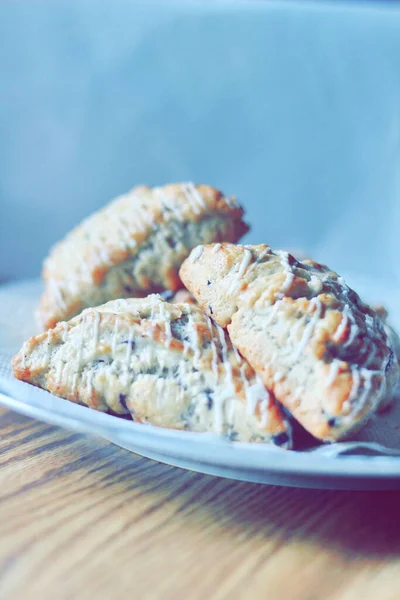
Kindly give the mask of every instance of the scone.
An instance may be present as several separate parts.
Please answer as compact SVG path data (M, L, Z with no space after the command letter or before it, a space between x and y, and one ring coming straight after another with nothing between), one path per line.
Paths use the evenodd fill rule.
M143 299L116 300L96 308L87 309L68 322L61 322L54 328L28 340L13 360L14 376L45 389L56 395L101 411L111 411L118 414L131 414L135 421L176 429L223 434L232 440L255 442L270 442L283 447L291 447L291 431L280 407L248 364L232 346L226 332L211 321L199 307L188 304L170 304L155 294Z
M322 265L309 261L299 262L286 252L273 252L268 245L246 246L219 243L194 249L179 271L183 282L199 303L220 326L227 327L232 342L260 376L267 387L276 397L309 432L321 440L332 441L344 438L361 426L372 412L389 396L398 377L398 364L381 320L338 275Z
M96 306L113 299L120 298L145 296L150 292L159 292L165 289L176 291L182 286L177 271L193 247L199 244L222 241L237 242L249 229L243 221L243 210L234 198L225 197L221 192L209 186L187 183L150 188L146 186L137 187L125 195L119 197L102 209L85 220L54 247L44 263L43 274L45 290L40 302L38 318L44 328L53 327L58 321L70 319L87 307Z

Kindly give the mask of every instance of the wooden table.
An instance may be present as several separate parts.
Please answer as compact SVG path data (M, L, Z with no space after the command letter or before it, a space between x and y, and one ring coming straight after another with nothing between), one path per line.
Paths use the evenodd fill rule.
M168 599L357 600L398 600L400 596L400 493L334 492L290 489L237 482L191 473L143 459L101 440L66 431L31 420L0 408L0 600L95 599Z

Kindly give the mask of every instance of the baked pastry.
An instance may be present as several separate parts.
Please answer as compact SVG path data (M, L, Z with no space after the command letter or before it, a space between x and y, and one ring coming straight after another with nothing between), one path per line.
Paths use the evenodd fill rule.
M338 275L327 267L309 260L300 262L284 251L273 252L268 245L246 246L219 243L194 249L180 269L181 279L200 304L221 327L227 327L232 342L261 377L266 386L303 426L317 438L327 441L340 440L361 427L370 414L389 396L398 377L398 366L392 347L381 320Z
M210 186L187 183L150 188L146 186L136 187L127 194L119 197L98 212L87 218L54 247L44 263L43 274L45 290L40 302L38 318L44 328L53 327L58 321L70 319L86 307L97 306L112 299L146 295L150 292L159 292L165 289L176 291L182 286L177 273L180 266L193 247L203 243L223 241L236 242L249 230L243 220L243 211L235 199L227 197Z
M116 300L95 308L89 308L68 322L60 322L55 328L29 339L13 360L13 370L15 377L45 389L56 395L101 411L110 411L120 415L130 413L135 421L171 428L223 434L232 440L258 442L270 442L283 447L291 447L290 427L277 403L248 364L232 346L226 332L211 321L199 307L189 304L170 304L155 294L143 299Z

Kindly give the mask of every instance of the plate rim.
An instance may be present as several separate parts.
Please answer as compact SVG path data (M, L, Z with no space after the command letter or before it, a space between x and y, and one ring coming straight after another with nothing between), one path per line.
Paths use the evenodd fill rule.
M44 421L63 428L71 429L104 438L125 448L131 444L144 450L178 456L183 450L183 458L209 464L216 468L227 468L243 472L254 472L270 473L284 477L317 478L329 479L334 478L343 480L356 479L396 479L400 482L400 456L326 456L307 451L287 450L269 445L233 442L211 433L200 433L172 430L154 426L122 420L115 416L95 411L87 407L78 405L36 388L23 391L30 394L30 401L21 397L17 398L15 392L15 383L31 388L28 384L6 380L0 378L0 399L0 403L8 408L26 416ZM34 392L45 395L46 399L41 398L37 403Z

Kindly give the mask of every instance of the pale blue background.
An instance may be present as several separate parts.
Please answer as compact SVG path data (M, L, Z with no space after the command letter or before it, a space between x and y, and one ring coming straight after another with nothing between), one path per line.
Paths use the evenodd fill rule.
M246 239L278 246L303 247L339 270L377 277L393 286L400 285L400 116L400 5L258 2L110 2L0 2L0 278L37 275L46 249L81 218L137 183L161 184L176 180L207 182L236 195L246 204L253 232Z

